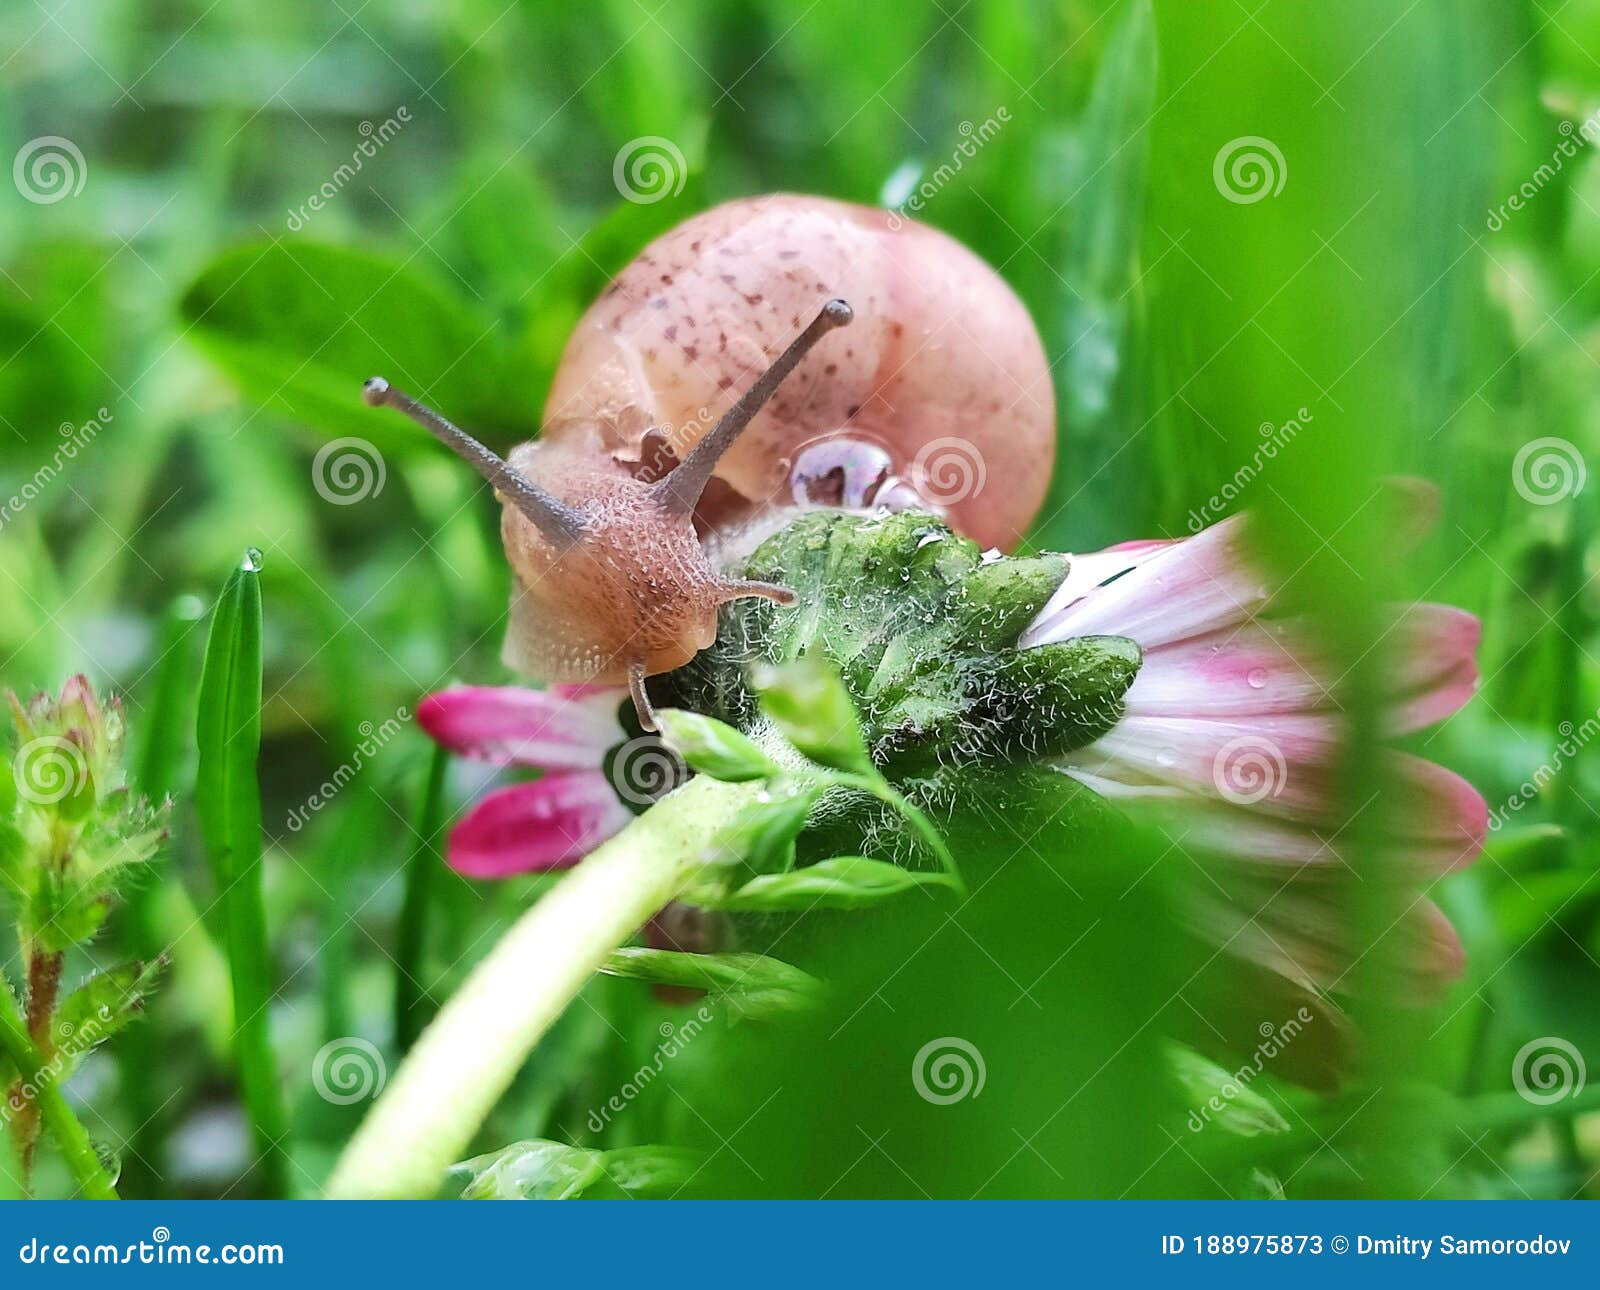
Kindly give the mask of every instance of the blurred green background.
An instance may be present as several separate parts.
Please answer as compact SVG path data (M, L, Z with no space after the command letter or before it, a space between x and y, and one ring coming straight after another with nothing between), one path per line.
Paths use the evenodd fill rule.
M534 1058L481 1137L484 1149L532 1136L604 1145L707 1140L723 1191L823 1191L829 1168L798 1165L788 1132L809 1113L841 1194L1570 1195L1595 1188L1600 1122L1516 1097L1511 1059L1530 1039L1560 1036L1600 1071L1596 768L1595 488L1539 487L1523 447L1550 438L1570 481L1600 447L1600 172L1585 124L1600 107L1600 0L1419 0L1412 2L976 0L887 5L608 0L587 6L472 0L252 5L185 0L26 2L0 13L0 124L16 165L0 193L0 503L34 490L0 525L0 682L24 694L80 671L124 696L133 734L193 691L201 615L245 547L263 551L266 640L263 782L279 1072L291 1104L295 1188L313 1192L364 1109L317 1096L313 1057L329 1039L366 1035L395 1063L395 944L428 748L408 719L420 696L452 678L495 683L508 579L481 486L410 427L359 406L359 380L386 371L500 448L532 434L560 345L592 296L653 234L718 200L782 188L893 206L960 157L917 212L995 264L1033 311L1053 365L1061 418L1057 475L1033 542L1070 551L1189 529L1247 505L1264 516L1262 555L1326 624L1359 706L1383 663L1369 648L1377 603L1397 596L1459 603L1484 618L1482 696L1416 749L1467 774L1505 818L1482 861L1438 892L1468 945L1469 974L1438 1011L1419 1016L1369 992L1360 1073L1334 1101L1262 1081L1288 1132L1190 1134L1152 1016L1197 969L1164 920L1160 875L1127 901L1146 863L1138 852L1071 858L1098 876L1060 923L1040 923L1014 891L982 926L913 961L864 1037L841 1043L699 1045L598 1136L584 1115L653 1054L672 1010L629 981L599 981ZM91 1131L119 1160L126 1195L258 1195L226 1053L226 978L198 911L212 902L188 797L191 750L169 769L178 809L170 857L104 939L105 956L169 946L172 966L142 1025L87 1065L72 1086ZM983 1031L994 1087L938 1128L849 1077L895 1034L964 1033L947 1015ZM430 926L401 971L425 1010L447 996L540 886L469 884L425 858ZM1376 484L1395 472L1434 480L1445 512L1418 555L1395 559ZM640 138L667 140L683 161L667 190L628 201L613 174L621 152ZM318 449L348 435L376 446L361 499L330 499L313 484ZM1222 154L1247 137L1270 142L1268 192L1230 189ZM1215 505L1270 427L1305 423L1267 468ZM1016 986L1102 918L1080 957L1019 1009ZM352 760L360 772L302 826L292 813ZM877 951L842 938L842 979L872 982ZM156 664L174 642L188 666L158 695ZM459 806L484 778L454 767L447 800ZM940 1131L913 1173L889 1163ZM989 119L1003 125L969 155L961 146ZM1053 1088L1093 1090L1061 1110ZM918 1017L936 989L952 1011Z

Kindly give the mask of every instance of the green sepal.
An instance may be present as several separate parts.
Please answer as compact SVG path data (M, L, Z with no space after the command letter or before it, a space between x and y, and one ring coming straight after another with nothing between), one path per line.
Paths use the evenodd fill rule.
M758 874L785 871L794 867L796 841L823 789L821 784L784 782L744 809L725 837L730 848L738 850L744 863Z
M861 856L838 856L788 872L760 875L714 902L716 907L731 913L808 912L815 909L846 910L866 908L921 886L949 886L948 876L941 872L914 871L893 863Z
M855 706L836 669L819 656L813 655L780 664L758 664L752 671L752 684L760 697L761 708L800 753L819 765L850 772L870 771L872 765Z
M87 979L63 999L56 1015L53 1041L58 1051L72 1053L74 1066L96 1047L117 1033L140 1014L145 999L153 989L166 962L159 958L149 963L129 963L95 974Z
M642 980L657 984L704 990L726 1005L735 1016L747 1019L773 1019L812 1009L820 1000L823 987L819 981L795 966L774 958L752 953L701 954L641 947L624 947L611 954L599 970L607 975Z
M662 738L692 769L723 782L742 782L766 779L777 773L779 768L753 742L730 725L711 717L676 709L665 709L656 713Z
M636 1146L607 1151L582 1148L545 1140L525 1140L453 1165L449 1176L461 1183L460 1198L470 1200L556 1200L618 1196L639 1198L670 1197L681 1191L701 1165L698 1155L682 1149L660 1146Z
M793 587L800 603L788 610L751 598L726 605L717 643L660 683L673 702L752 731L761 720L756 695L771 674L763 668L830 663L837 668L876 766L894 776L952 764L1003 764L1063 754L1092 742L1122 718L1124 697L1142 662L1137 644L1122 637L1082 637L1020 650L1016 641L1067 576L1067 556L1012 558L988 555L933 516L913 511L873 517L821 509L803 514L759 546L741 574ZM764 704L779 727L844 726L840 714L798 713Z

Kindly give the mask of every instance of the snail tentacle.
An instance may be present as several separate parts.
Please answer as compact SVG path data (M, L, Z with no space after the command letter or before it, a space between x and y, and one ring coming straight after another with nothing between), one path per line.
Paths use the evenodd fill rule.
M645 686L647 664L643 659L636 659L629 663L628 676L629 690L640 725L646 732L653 733L659 731L659 725Z
M560 548L578 542L585 526L582 514L524 477L484 444L430 408L397 389L382 377L372 377L363 384L363 400L371 407L392 407L423 427L475 469L538 527L547 539Z
M825 334L850 323L854 313L846 300L829 299L813 320L684 458L655 488L657 498L666 509L682 514L692 514L719 460L774 394L783 380Z

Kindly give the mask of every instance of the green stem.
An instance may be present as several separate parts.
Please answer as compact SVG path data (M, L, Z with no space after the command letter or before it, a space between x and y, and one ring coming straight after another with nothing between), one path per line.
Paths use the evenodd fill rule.
M394 1031L396 1048L403 1054L411 1048L423 1026L422 980L432 879L440 863L438 837L442 829L444 787L449 758L443 747L436 745L431 755L424 786L413 817L414 843L405 869L403 901L400 914L395 955Z
M522 916L426 1029L346 1149L327 1184L330 1197L429 1197L437 1191L447 1167L465 1153L472 1137L537 1043L609 956L662 907L722 858L721 833L761 791L760 783L729 785L701 775L662 801L592 853Z
M71 1109L57 1084L57 1072L46 1064L29 1035L19 1007L9 987L0 982L0 1047L18 1068L24 1096L29 1096L39 1109L45 1124L57 1142L81 1194L89 1199L117 1199L117 1195L83 1126Z
M904 797L880 776L873 774L859 774L840 772L829 775L831 782L867 793L891 808L908 821L940 860L947 884L963 898L969 894L954 856L936 827L923 811Z

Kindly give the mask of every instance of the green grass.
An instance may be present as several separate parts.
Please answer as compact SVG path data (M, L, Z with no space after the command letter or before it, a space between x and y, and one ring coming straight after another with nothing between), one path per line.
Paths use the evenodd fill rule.
M230 575L213 609L197 705L196 742L199 756L195 792L196 807L210 862L216 903L221 907L221 941L229 964L234 1018L233 1060L256 1144L263 1189L270 1195L285 1195L286 1122L271 1031L271 1007L275 991L261 876L261 810L257 774L260 734L262 606L258 577L261 554L251 548Z

